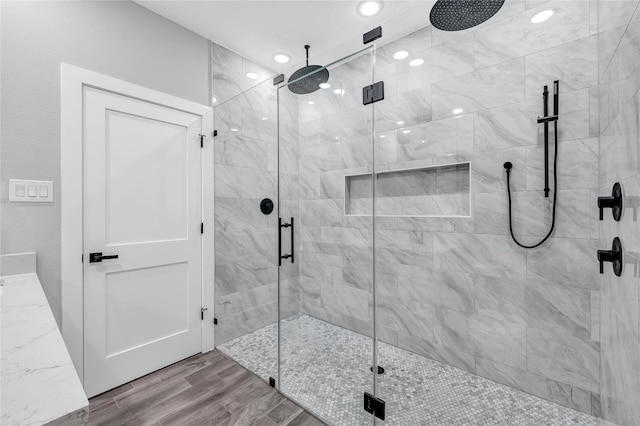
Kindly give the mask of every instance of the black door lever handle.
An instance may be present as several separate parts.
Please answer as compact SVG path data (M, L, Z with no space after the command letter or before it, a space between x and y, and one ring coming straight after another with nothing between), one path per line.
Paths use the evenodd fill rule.
M89 263L98 263L103 261L101 260L110 259L116 259L120 256L116 255L103 255L102 252L96 252L94 253L90 253Z

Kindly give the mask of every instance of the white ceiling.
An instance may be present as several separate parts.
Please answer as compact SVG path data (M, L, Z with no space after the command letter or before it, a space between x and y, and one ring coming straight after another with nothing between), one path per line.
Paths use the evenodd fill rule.
M362 34L379 25L383 26L383 37L380 43L387 42L425 26L429 23L429 13L434 1L422 0L384 0L382 11L373 17L362 17L357 10L360 0L299 0L281 1L259 0L208 0L202 1L180 0L159 1L155 0L133 0L144 7L242 55L273 71L288 73L302 64L305 58L304 45L311 44L310 64L325 64L344 56L362 47ZM293 60L284 66L273 61L272 56L277 53L287 53Z

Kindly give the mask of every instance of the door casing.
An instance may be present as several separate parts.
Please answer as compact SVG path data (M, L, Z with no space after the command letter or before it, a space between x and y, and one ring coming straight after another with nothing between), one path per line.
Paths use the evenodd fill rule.
M202 150L202 195L201 200L204 229L201 248L202 264L202 295L203 307L207 308L201 326L201 351L205 352L214 349L213 311L214 301L214 236L213 229L214 207L214 169L213 108L67 64L61 64L61 183L60 187L61 217L61 263L62 334L80 379L84 384L84 326L83 265L82 256L84 252L83 241L83 116L84 108L83 95L85 86L184 111L201 117L203 133L206 137Z

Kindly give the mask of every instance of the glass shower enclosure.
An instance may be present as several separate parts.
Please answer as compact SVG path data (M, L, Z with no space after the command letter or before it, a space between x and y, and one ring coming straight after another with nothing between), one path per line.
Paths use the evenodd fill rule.
M637 1L554 1L525 5L509 1L491 21L461 33L446 33L429 26L381 46L371 44L326 66L330 78L310 94L293 94L287 81L274 85L270 79L216 107L216 346L328 424L567 424L598 425L602 418L623 425L640 424L638 357L640 353L640 295L636 261L638 173L638 81L640 12ZM550 226L553 194L544 197L544 132L537 119L543 115L542 94L560 80L558 127L558 159L558 213L555 233L543 246L528 250L517 246L510 235L504 162L511 162L512 219L515 237L529 245L543 238ZM616 181L624 188L626 208L619 223L607 211L598 219L597 197L609 195ZM613 237L619 237L624 247L623 274L618 277L607 262L599 274L597 250L611 250ZM384 101L364 103L363 89L383 80ZM553 19L533 26L532 16L553 8ZM266 215L258 208L265 197L273 201L274 211Z

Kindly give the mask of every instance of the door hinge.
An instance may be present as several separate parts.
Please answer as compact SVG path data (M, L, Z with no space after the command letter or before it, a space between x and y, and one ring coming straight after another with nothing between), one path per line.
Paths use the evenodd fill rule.
M209 308L204 307L202 308L201 309L201 320L204 320L204 315L205 311L209 310L207 309Z
M363 105L366 105L383 100L384 98L384 83L382 80L371 85L363 87Z
M204 146L204 139L207 137L203 134L199 134L200 138L201 146L202 149Z
M84 263L84 254L82 254L81 257L81 262Z
M213 131L213 135L214 137L218 136L218 131L216 130Z
M201 221L201 234L205 233L204 232L204 225Z
M377 398L370 394L366 392L364 394L364 409L371 414L380 419L383 420L385 419L385 401L379 398Z

